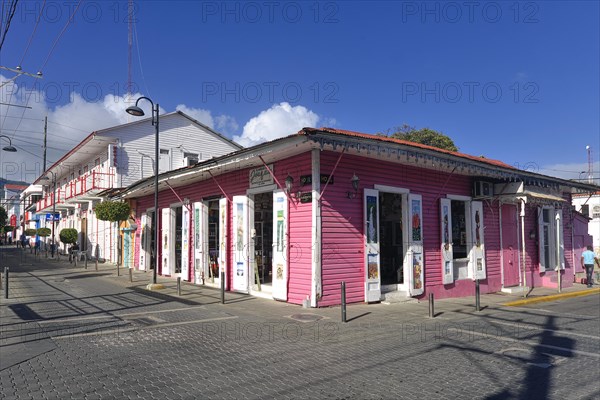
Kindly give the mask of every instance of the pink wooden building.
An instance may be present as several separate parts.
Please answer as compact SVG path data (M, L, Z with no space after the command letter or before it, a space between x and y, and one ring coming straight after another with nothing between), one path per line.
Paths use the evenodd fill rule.
M514 168L502 162L389 138L327 128L304 128L299 133L160 175L158 216L160 229L158 273L164 276L179 276L186 281L218 287L223 272L227 289L299 304L308 299L313 307L340 304L340 282L345 281L348 302L374 302L435 294L436 298L473 296L475 280L479 280L482 293L544 286L557 287L559 269L563 288L574 282L573 222L576 217L571 207L571 194L598 190L594 185L568 181ZM133 204L137 226L135 233L135 268L149 269L153 245L154 186L152 177L131 185L119 195Z

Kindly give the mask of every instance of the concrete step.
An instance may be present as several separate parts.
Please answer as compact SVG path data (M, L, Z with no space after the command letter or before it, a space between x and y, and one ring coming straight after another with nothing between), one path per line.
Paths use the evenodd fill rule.
M505 287L501 289L501 292L504 293L513 294L522 293L526 291L528 292L530 289L529 287L517 286L514 286L510 287Z
M410 297L408 293L404 291L393 291L387 292L382 294L382 304L391 304L404 303L419 302L414 298Z

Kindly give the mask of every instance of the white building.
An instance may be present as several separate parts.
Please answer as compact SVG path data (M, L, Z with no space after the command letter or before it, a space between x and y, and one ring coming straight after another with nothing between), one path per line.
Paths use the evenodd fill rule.
M600 255L600 190L590 195L573 195L572 203L575 209L590 219L588 226L588 232L593 238L593 244L595 253Z
M118 257L118 229L117 224L98 220L93 211L96 204L104 200L108 194L144 178L154 175L155 128L151 123L151 117L93 132L55 163L32 184L44 186L43 196L36 204L36 213L46 216L54 211L60 213L59 220L55 223L54 236L58 240L62 228L75 228L79 233L79 248L91 256L116 262ZM164 172L188 166L241 149L239 145L185 114L179 111L160 116L159 133L159 172ZM46 227L52 228L52 223L43 219Z
M14 184L5 184L0 193L0 204L5 210L7 214L7 225L17 228L21 227L21 216L22 216L20 200L20 194L28 187L24 185ZM8 233L5 237L14 239L16 237L18 238L20 234L20 229L13 233L8 228L4 230Z

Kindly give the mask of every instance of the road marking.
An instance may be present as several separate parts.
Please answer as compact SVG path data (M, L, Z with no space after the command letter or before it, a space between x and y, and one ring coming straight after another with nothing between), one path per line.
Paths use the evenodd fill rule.
M237 316L229 316L225 317L220 317L210 318L198 320L178 322L160 324L138 327L120 329L100 330L102 331L91 332L75 333L66 335L52 336L49 338L54 339L70 339L76 337L96 336L103 335L118 334L135 331L168 327L179 326L200 323L233 319L237 319Z
M201 308L206 308L202 305L200 306L188 307L173 309L164 310L160 310L141 312L121 314L109 314L93 316L88 316L84 317L74 316L61 319L53 320L44 320L34 321L41 324L58 323L69 322L74 321L99 319L118 318L129 317L133 316L163 313L182 311Z
M572 336L576 336L593 339L600 340L600 336L590 335L572 332L567 331L558 329L552 329L542 328L534 326L522 324L505 322L501 321L489 321L493 324L498 324L516 327L519 328L523 327L523 328L531 330L535 330L551 332L557 332L561 334L571 335Z
M497 336L493 336L489 334L485 333L466 330L460 329L455 329L456 332L463 332L475 336L479 336L487 338L491 337L501 341L524 344L528 345L532 347L539 347L551 349L560 351L568 353L572 353L584 356L587 356L600 359L600 354L587 351L578 350L556 346L543 344L538 343L527 340L517 339L507 337Z
M526 307L511 306L510 309L529 311L539 311L545 313L551 313L553 317L554 316L559 316L570 317L572 318L594 320L599 318L596 316L583 315L570 313L562 313L547 309L543 309Z

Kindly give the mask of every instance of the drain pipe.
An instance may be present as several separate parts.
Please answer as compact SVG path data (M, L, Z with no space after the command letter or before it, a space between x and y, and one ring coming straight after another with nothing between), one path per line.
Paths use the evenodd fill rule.
M525 226L525 206L526 200L520 197L521 205L520 217L521 219L521 237L522 245L521 243L522 248L523 276L523 297L527 297L526 271L526 259Z

